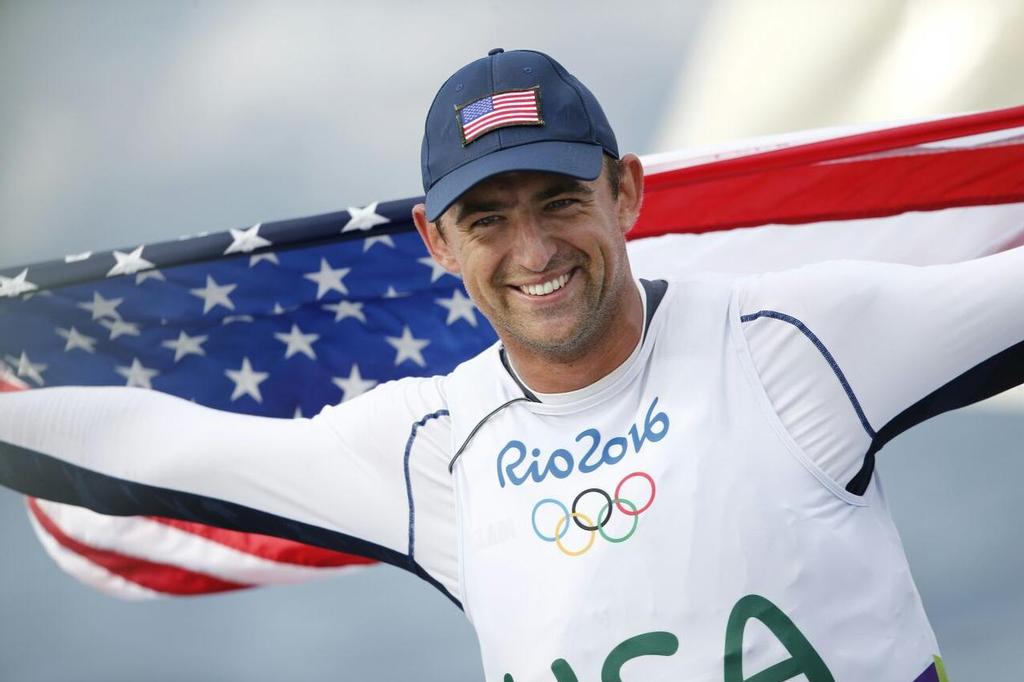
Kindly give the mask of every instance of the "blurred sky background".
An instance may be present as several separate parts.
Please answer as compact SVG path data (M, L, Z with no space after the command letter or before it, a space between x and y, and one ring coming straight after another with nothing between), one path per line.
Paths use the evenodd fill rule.
M621 150L645 153L804 128L882 121L1024 104L1024 4L1018 0L710 0L457 2L207 2L6 0L0 12L0 268L100 248L128 247L185 234L327 212L420 193L419 148L423 117L438 85L454 70L496 46L549 51L597 94L616 130ZM0 680L481 680L476 639L459 611L427 585L388 566L368 569L326 583L133 605L101 596L67 578L47 559L31 534L20 497L0 489ZM935 420L900 438L879 456L887 493L953 680L1019 680L1024 632L1024 491L1024 401L1010 397Z

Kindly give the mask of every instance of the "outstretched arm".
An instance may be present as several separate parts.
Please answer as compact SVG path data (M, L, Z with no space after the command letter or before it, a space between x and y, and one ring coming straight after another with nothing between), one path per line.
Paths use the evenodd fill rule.
M122 388L56 388L0 395L0 483L28 494L87 507L111 515L157 515L277 536L400 564L407 564L408 508L404 453L411 425L425 409L436 410L443 401L437 379L411 379L390 383L339 406L327 408L314 419L282 420L225 413L152 391Z

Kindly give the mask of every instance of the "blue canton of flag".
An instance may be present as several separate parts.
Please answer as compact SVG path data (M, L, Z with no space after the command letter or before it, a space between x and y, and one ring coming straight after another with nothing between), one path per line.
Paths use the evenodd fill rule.
M463 108L460 113L464 125L469 123L483 115L494 111L492 98L488 96L472 103Z
M382 382L406 376L444 373L497 340L493 331L466 296L459 280L442 270L427 254L408 217L414 200L402 200L323 216L258 225L247 229L105 253L85 254L34 266L0 271L6 296L0 298L0 382L5 375L30 388L59 385L127 385L160 390L216 408L275 417L311 416L324 406L352 398Z

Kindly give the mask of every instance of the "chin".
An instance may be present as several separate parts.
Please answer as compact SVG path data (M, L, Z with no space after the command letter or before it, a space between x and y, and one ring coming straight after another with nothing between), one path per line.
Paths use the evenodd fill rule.
M580 324L574 324L570 328L559 331L553 330L527 334L513 334L514 338L521 346L534 352L564 361L575 360L590 351L598 341L590 335L580 334Z

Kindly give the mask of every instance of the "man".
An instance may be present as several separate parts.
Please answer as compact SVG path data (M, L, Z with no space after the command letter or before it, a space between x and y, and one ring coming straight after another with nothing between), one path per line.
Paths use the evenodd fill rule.
M537 52L495 50L457 72L441 87L427 117L423 148L425 203L413 211L417 227L435 260L462 277L471 296L499 333L500 343L443 377L394 381L308 420L276 420L222 413L157 393L120 388L57 388L0 396L0 483L31 494L117 514L157 514L276 535L388 561L422 576L464 609L478 631L488 680L790 680L938 680L944 677L936 646L873 472L873 456L887 441L921 420L1024 382L1024 249L960 265L929 268L838 262L752 278L693 278L670 282L633 280L622 237L637 219L643 171L636 156L619 154L613 132L593 95L554 60Z

